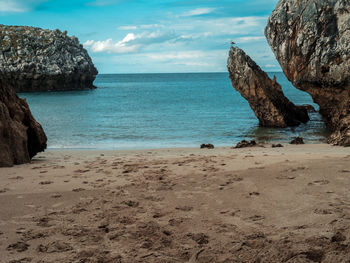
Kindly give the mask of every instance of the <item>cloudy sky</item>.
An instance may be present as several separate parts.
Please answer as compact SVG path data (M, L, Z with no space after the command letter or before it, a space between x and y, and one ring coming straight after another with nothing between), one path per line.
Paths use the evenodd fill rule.
M69 35L76 35L89 52L100 73L144 73L167 72L225 72L227 55L231 40L235 41L243 49L266 71L279 71L280 69L264 37L263 31L268 17L279 0L126 0L0 0L0 23L8 25L28 25L51 29L67 30Z

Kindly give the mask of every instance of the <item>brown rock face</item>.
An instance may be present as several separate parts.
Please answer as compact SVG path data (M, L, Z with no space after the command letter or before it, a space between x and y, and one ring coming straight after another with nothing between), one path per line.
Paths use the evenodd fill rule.
M312 0L281 0L271 15L265 30L265 34L271 47L285 74L296 88L308 92L320 107L320 112L327 126L333 133L329 139L330 143L338 145L350 146L350 2L346 0Z
M0 79L0 166L11 166L17 164L21 164L29 162L31 158L39 152L44 151L46 147L47 138L40 124L35 121L25 100L19 98L16 94L10 80L2 77Z
M297 107L284 96L281 86L277 83L275 79L271 80L265 72L248 56L244 52L244 51L236 47L232 47L229 53L228 64L229 75L234 88L249 102L250 106L259 120L260 126L271 127L282 127L295 126L308 121L309 119L306 109Z

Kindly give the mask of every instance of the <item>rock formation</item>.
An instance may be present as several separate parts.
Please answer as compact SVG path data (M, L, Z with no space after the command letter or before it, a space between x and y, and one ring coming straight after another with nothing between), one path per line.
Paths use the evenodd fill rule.
M286 76L296 88L307 92L320 107L319 111L328 127L333 133L329 138L329 142L337 145L350 146L350 4L349 0L281 0L269 18L265 33L269 43Z
M42 128L39 123L35 121L25 100L18 98L12 85L13 80L2 77L0 79L0 166L11 166L15 164L20 164L29 162L31 158L39 152L44 151L46 147L46 136Z
M66 31L62 33L60 30L46 30L38 28L17 26L8 26L0 25L0 74L7 79L15 79L14 86L17 92L47 91L77 90L94 88L93 82L98 72L94 66L87 52L79 42L77 38L68 36Z
M309 119L306 109L297 107L284 96L281 86L277 83L276 79L271 80L265 72L248 56L242 50L237 47L232 47L229 53L228 64L229 75L234 87L249 103L255 114L259 120L261 126L270 127L282 127L295 126L308 121Z

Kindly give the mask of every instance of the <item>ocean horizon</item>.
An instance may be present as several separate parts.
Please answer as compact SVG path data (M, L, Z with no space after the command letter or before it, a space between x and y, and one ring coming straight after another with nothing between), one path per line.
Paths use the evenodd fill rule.
M316 143L325 142L327 131L318 113L310 113L310 121L297 127L293 127L282 129L266 128L260 127L257 119L249 106L248 102L234 89L226 72L208 72L206 73L151 73L99 74L94 83L97 89L80 91L19 93L19 96L26 99L34 116L43 127L48 137L48 148L53 149L121 149L119 150L189 147L198 147L203 143L211 143L217 146L232 146L243 139L254 140L261 142L276 142L287 143L293 138L299 136L304 137L308 143ZM278 81L281 85L286 96L297 105L310 104L317 108L308 94L294 88L282 72L269 72L269 77L276 75Z

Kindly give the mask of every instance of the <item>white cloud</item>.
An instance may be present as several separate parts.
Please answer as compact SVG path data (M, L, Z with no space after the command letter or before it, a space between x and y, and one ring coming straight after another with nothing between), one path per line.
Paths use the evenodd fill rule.
M198 9L194 9L184 13L179 16L187 17L203 15L213 13L211 12L215 11L215 8L196 8Z
M185 66L191 68L195 70L213 70L213 67L216 67L216 71L218 70L222 70L222 67L219 66L217 62L220 61L225 61L227 57L227 50L209 50L205 51L195 50L190 50L186 51L181 51L177 52L173 51L154 53L143 54L143 56L147 58L152 60L152 63L159 63L175 65L180 65Z
M263 36L249 36L245 37L240 37L236 39L238 40L234 40L238 43L246 43L258 41L263 40L265 40L265 37Z
M5 1L0 1L0 11L3 12L23 12L27 11L27 9L23 7L22 7L15 2Z
M137 37L132 33L130 33L125 36L123 40L113 43L112 39L108 39L104 41L99 41L89 40L84 43L84 46L88 47L92 50L91 51L96 53L100 52L119 53L126 53L135 52L138 48L138 46L134 45L128 46L128 42L135 39Z
M108 6L113 5L121 1L115 0L95 0L95 1L87 3L86 5L91 6Z
M261 55L271 52L267 45L263 44L263 32L267 17L263 16L235 17L211 17L193 16L189 19L174 15L171 19L163 21L159 20L155 24L123 25L118 27L118 34L125 33L122 37L116 38L115 36L102 41L90 40L83 44L92 52L94 57L102 53L117 54L115 65L122 67L121 65L127 64L130 72L139 70L130 65L148 64L152 66L152 71L157 72L174 71L178 72L187 71L193 72L216 71L226 71L226 64L228 52L231 40L235 41L251 55L259 64L263 65L272 64L273 58L265 58ZM121 54L137 53L137 56Z
M200 51L181 51L183 52L178 52L160 53L154 53L146 54L146 56L154 60L160 60L187 59L201 58L204 54L204 52Z
M120 30L127 30L125 31L133 30L137 30L138 27L136 26L121 26L117 28Z
M48 1L46 0L0 0L0 12L3 13L16 13L27 12L31 10L37 6L39 4Z
M132 30L147 29L163 28L165 26L158 24L146 24L142 25L130 25L120 26L119 25L118 30L124 30L128 31Z
M166 33L162 32L144 32L140 34L129 33L120 41L114 42L111 38L103 41L99 41L89 40L84 43L85 46L89 48L92 52L96 53L101 52L116 53L116 54L137 52L144 46L149 46L153 44L162 43L172 40L176 39L178 37L174 33L170 32Z

